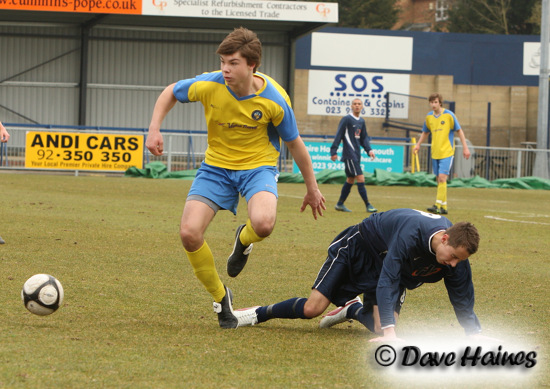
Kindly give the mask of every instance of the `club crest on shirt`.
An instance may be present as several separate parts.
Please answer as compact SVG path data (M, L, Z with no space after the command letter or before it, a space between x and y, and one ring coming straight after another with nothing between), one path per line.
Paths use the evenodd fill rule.
M441 125L444 125L445 123L445 122L443 119L441 122Z
M419 277L426 277L434 274L437 273L443 269L434 265L430 265L413 271L412 276Z
M256 121L260 120L262 118L263 114L260 110L254 110L251 115L252 119Z

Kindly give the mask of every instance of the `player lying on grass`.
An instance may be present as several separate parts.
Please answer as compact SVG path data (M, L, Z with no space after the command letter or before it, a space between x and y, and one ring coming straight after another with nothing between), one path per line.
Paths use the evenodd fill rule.
M434 283L443 279L458 320L468 335L478 334L482 329L474 310L474 290L470 265L468 257L477 251L480 237L475 226L467 222L461 222L453 225L446 217L410 209L396 209L374 214L356 225L347 228L336 237L328 248L328 256L318 275L309 298L294 298L271 305L235 310L240 326L249 326L275 318L296 319L310 319L321 315L331 302L339 307L324 317L319 326L325 328L355 318L371 331L380 335L370 341L398 340L395 330L396 320L404 301L406 289L414 289L425 283ZM358 298L359 294L364 294L364 303Z

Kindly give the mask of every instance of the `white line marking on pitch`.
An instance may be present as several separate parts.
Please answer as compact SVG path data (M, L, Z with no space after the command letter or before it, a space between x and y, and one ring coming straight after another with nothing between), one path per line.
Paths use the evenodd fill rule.
M544 214L528 213L520 211L516 211L496 210L487 210L487 209L484 211L489 212L495 212L506 213L511 214L520 215L524 217L541 217L546 218L550 217L550 215Z
M499 217L486 215L485 218L492 219L496 220L501 221L511 222L528 224L545 225L550 225L550 223L538 222L533 221L517 220L501 218Z

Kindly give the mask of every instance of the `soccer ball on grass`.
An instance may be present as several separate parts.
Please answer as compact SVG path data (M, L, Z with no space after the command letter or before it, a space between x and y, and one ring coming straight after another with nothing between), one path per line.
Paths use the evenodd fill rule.
M21 294L22 299L25 306L31 313L42 316L48 315L54 312L62 305L64 297L64 292L61 283L53 276L46 274L36 274L27 280L23 286Z

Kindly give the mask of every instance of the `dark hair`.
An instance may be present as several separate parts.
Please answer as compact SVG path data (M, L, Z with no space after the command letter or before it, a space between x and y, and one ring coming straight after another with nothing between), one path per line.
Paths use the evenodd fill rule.
M254 73L261 64L262 50L262 45L256 34L252 31L243 27L235 28L234 31L227 35L225 39L220 44L216 52L218 55L229 55L238 52L246 59L248 65L255 64L253 71Z
M448 236L448 243L450 246L455 248L460 247L464 247L468 252L471 255L477 252L479 245L480 238L479 233L477 229L472 223L466 222L459 222L448 228L445 232Z
M436 99L438 99L441 105L443 105L443 98L441 94L437 93L434 93L430 95L428 99L430 103Z

